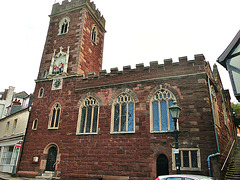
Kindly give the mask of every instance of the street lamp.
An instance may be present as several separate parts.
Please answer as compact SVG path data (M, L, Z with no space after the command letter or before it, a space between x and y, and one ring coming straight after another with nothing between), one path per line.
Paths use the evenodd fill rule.
M180 156L178 146L178 135L179 131L177 129L177 121L179 117L181 110L181 109L177 104L176 106L176 102L174 101L172 106L169 107L169 110L171 115L174 122L175 130L174 129L175 141L175 150L176 164L177 174L180 174Z

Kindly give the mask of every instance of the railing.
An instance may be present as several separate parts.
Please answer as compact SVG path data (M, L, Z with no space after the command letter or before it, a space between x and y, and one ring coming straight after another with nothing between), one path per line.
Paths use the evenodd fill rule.
M221 169L221 172L223 170L227 161L232 150L233 146L235 142L235 140L234 140L229 151L224 163Z

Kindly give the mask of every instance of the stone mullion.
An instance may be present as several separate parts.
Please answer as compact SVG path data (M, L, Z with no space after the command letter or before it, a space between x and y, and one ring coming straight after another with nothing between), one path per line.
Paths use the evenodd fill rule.
M126 109L126 131L128 131L128 103L126 103L127 108Z
M161 103L158 99L158 103L159 115L159 131L163 130L161 128Z
M93 120L94 110L94 106L92 106L91 120L90 131L91 134L92 132Z
M118 132L121 132L121 116L122 108L122 104L119 104L119 127Z
M88 105L86 108L86 113L85 117L84 128L83 133L86 133L86 127L87 121L88 109Z
M169 108L169 102L166 98L166 102L167 112L167 118L168 126L168 130L172 130L170 128L170 120L168 106Z
M191 159L192 155L191 157L191 151L189 149L188 153L189 151L189 168L192 168L192 157Z

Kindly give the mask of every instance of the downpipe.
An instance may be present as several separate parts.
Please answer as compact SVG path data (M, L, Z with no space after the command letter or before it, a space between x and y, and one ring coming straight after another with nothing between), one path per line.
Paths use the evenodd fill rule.
M213 111L214 113L213 106L212 97L210 83L209 76L208 78L208 85L210 98L212 111L214 124L214 129L215 135L217 146L217 150L218 152L214 154L209 155L207 159L208 164L209 176L209 177L213 176L211 174L211 165L210 158L213 157L218 156L220 155L220 151L218 139L217 132L215 125L215 117Z
M213 157L218 156L221 154L219 153L214 153L216 154L212 154L208 156L207 160L208 164L209 176L210 177L212 177L211 172L211 167L210 158Z

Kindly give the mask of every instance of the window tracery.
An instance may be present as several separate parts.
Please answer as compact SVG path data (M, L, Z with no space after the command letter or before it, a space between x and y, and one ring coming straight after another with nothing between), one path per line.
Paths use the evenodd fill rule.
M166 89L161 89L154 93L154 94L150 102L150 119L151 123L150 130L152 132L171 131L175 129L173 120L170 113L168 108L172 105L176 98L175 97L173 94L173 93Z

